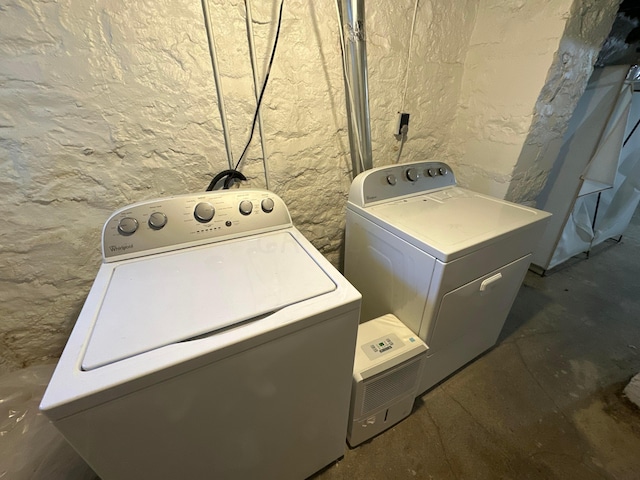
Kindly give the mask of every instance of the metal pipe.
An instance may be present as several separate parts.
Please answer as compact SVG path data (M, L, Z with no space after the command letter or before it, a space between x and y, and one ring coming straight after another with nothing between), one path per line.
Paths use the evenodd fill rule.
M260 88L258 84L257 65L255 54L255 45L252 24L253 20L251 11L250 0L245 0L246 18L248 37L249 50L252 68L255 96L257 102L260 94ZM262 119L260 110L258 110L257 115L260 138L263 160L263 165L266 189L270 190L270 181L269 176L268 161L264 139Z
M347 38L345 43L346 51L346 83L351 87L346 91L347 102L348 122L353 170L355 175L363 170L372 169L372 155L367 73L367 63L365 29L365 13L364 0L342 0L343 35ZM360 144L358 148L354 148L352 139L354 131L358 133L354 136Z
M229 169L234 169L234 163L231 148L231 143L228 131L226 112L220 77L214 38L210 20L210 14L208 6L208 0L201 0L210 55L211 59L214 78L218 100L218 107L220 114Z

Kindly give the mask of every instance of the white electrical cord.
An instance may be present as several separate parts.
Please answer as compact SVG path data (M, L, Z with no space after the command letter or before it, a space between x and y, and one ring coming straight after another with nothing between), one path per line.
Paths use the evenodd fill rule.
M345 56L346 53L344 37L344 27L339 7L338 0L335 0L336 11L339 28L339 36L341 44L341 56L343 69L343 73L348 90L347 95L349 100L351 121L353 126L353 130L356 137L356 141L358 148L360 166L363 172L365 170L364 163L364 157L360 138L360 134L354 113L355 109L353 98L353 93L347 73L347 68Z
M403 148L405 142L407 138L408 127L407 125L403 125L400 132L401 136L401 142L396 160L396 164L399 163Z
M414 11L411 28L410 35L408 51L407 56L407 64L405 74L405 82L404 89L400 111L399 113L403 113L404 111L405 104L408 86L408 78L410 62L412 50L412 45L417 14L419 2L419 0L415 1Z
M218 64L214 37L211 25L210 14L208 6L208 0L201 0L202 5L206 31L213 72L214 79L218 100L218 105L223 132L228 163L230 170L234 168L233 158L231 148L231 143L228 131L226 113Z
M255 56L255 47L252 23L253 22L251 10L250 0L245 0L246 20L247 26L249 50L251 62L253 77L255 96L257 101L260 95L257 71L257 64ZM263 165L266 189L270 191L270 183L268 161L264 139L262 119L260 110L258 110L258 126L260 137L263 160Z

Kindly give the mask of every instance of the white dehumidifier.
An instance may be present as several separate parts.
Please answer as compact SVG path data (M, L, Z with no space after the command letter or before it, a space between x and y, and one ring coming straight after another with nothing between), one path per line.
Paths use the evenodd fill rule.
M356 345L349 424L347 438L349 445L354 447L378 434L402 420L410 414L417 394L425 357L428 348L424 342L408 328L394 315L388 314L359 325Z

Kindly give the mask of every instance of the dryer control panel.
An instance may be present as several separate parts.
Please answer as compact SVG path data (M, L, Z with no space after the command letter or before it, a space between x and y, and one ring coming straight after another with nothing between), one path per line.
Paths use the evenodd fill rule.
M291 227L292 223L287 207L278 196L266 190L250 189L236 189L175 196L151 200L130 205L113 213L104 225L102 238L103 258L105 262L119 260L195 246Z
M354 180L350 189L349 202L362 207L368 206L381 201L419 194L446 187L456 185L455 177L450 167L442 162L414 162L410 163L376 168L361 173Z

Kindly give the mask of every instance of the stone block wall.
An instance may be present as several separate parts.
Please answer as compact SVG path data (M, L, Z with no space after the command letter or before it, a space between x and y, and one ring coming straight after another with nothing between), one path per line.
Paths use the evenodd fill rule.
M43 362L59 356L100 264L100 232L110 212L134 201L204 190L214 174L228 167L200 2L161 2L8 0L0 8L0 216L0 371ZM399 143L393 132L408 75L405 111L411 113L411 125L401 161L436 159L451 162L470 186L487 171L509 178L527 134L535 104L560 41L570 0L524 2L455 0L420 0L409 65L407 61L414 2L366 1L371 122L374 166L396 162ZM345 207L351 176L335 2L286 0L279 44L262 110L272 190L287 202L295 224L331 262L340 267ZM219 60L233 155L236 160L246 143L255 103L246 32L243 0L209 0ZM279 1L252 0L259 78L264 74L275 33ZM502 89L495 85L514 65L501 66L501 59L521 58L536 79L480 115ZM249 179L246 186L262 188L265 184L259 139L256 135L241 169ZM484 156L476 138L506 146L498 158ZM519 27L537 41L509 43L520 36ZM507 191L478 183L481 190L502 194ZM494 18L504 18L493 38Z
M459 108L452 133L455 140L453 162L460 183L475 190L502 198L533 204L545 181L555 158L570 116L585 88L597 56L614 20L618 7L618 0L555 0L540 2L501 0L481 0L479 4L477 17L466 57Z

